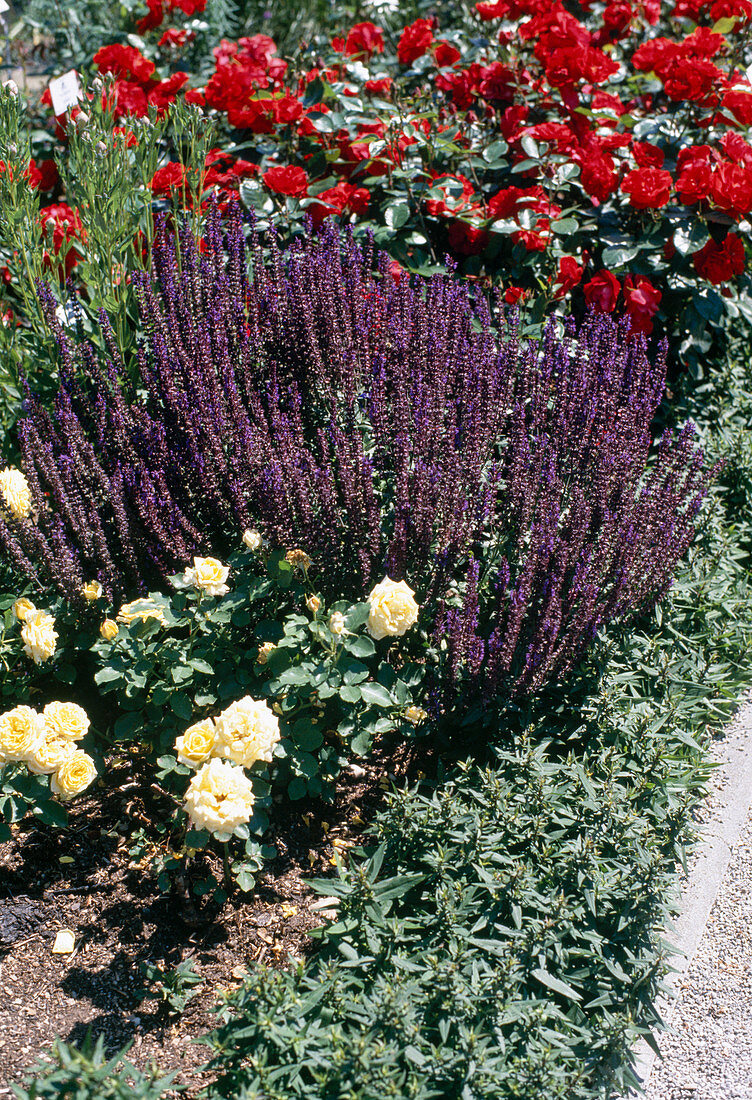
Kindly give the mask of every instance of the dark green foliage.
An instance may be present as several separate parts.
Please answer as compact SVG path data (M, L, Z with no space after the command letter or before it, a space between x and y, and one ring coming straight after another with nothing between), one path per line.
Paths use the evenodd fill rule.
M57 1065L51 1072L46 1064L37 1066L26 1088L14 1086L14 1092L18 1100L159 1100L170 1085L173 1075L163 1076L154 1068L142 1073L124 1058L124 1051L109 1060L105 1055L103 1038L99 1037L95 1047L89 1041L80 1051L59 1042L53 1052Z

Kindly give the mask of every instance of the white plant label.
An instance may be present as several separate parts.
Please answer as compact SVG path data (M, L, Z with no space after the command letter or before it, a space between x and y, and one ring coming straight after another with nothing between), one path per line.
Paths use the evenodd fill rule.
M9 9L9 4L4 0L0 0L0 14L6 13Z
M77 104L82 95L77 72L72 70L50 82L49 87L54 115L58 116L62 115L71 107Z

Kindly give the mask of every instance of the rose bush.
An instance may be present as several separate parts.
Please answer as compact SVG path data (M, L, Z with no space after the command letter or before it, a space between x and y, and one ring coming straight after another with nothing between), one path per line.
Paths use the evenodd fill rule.
M181 45L145 15L142 46L108 43L94 53L93 69L109 82L101 94L91 89L83 127L74 108L57 145L61 175L46 167L54 143L25 144L6 203L24 204L21 189L47 195L37 220L55 225L51 254L80 279L94 279L103 244L81 189L65 166L71 157L82 168L80 133L99 134L111 180L119 153L109 152L113 140L91 126L103 108L126 153L143 171L127 202L135 214L131 241L152 200L200 209L202 197L240 194L262 220L294 234L308 215L316 224L331 215L374 230L378 242L409 270L434 271L448 252L464 274L501 284L508 301L527 303L536 322L554 301L626 313L639 331L671 333L676 357L697 369L729 321L751 321L746 250L752 206L752 85L747 77L749 16L745 7L728 9L710 3L577 5L506 2L476 4L473 26L440 28L435 18L420 18L388 37L374 22L360 22L330 39L315 39L289 59L281 57L272 39L259 33L215 46L207 79L191 52L180 69ZM212 148L168 136L174 104L201 105L216 127ZM156 147L141 127L148 118L162 136ZM11 302L19 278L9 255ZM161 9L161 17L180 21L183 9Z

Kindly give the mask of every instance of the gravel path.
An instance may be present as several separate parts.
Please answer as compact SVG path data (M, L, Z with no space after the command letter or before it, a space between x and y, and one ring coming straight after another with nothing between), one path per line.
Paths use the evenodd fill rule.
M680 992L671 1016L671 1031L659 1040L665 1061L656 1060L645 1100L752 1100L752 813L734 852L695 956L680 983Z

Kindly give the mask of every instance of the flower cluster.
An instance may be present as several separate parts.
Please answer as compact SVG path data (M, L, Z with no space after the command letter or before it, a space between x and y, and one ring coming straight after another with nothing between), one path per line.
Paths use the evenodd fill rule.
M96 767L91 757L75 744L86 736L89 728L89 719L85 711L76 703L55 701L47 704L41 714L29 706L19 705L0 716L0 767L7 764L25 764L33 774L50 775L50 789L60 800L67 801L86 789L97 776Z
M222 839L228 839L237 826L248 821L253 813L254 799L252 786L243 770L259 762L270 763L280 736L279 721L265 702L244 697L231 704L215 719L207 718L193 725L177 738L175 745L178 761L197 770L189 785L184 806L194 827L207 830Z
M21 598L14 603L14 618L21 623L21 637L24 644L24 653L37 665L51 658L56 652L58 636L55 630L55 618L47 612L37 609L32 602L25 598Z
M286 553L288 564L315 578L324 597L357 597L387 572L387 590L374 589L374 634L400 634L417 612L406 577L420 588L438 636L448 638L452 679L464 668L500 689L506 677L530 687L569 667L602 624L643 607L664 590L689 541L708 477L691 428L665 437L652 464L650 423L662 395L665 363L648 359L643 337L597 312L579 330L550 321L541 342L524 343L505 319L502 301L492 313L484 297L448 277L394 279L388 258L342 240L333 225L280 253L273 239L267 254L256 240L250 279L241 222L233 216L224 239L216 209L200 244L186 229L179 240L163 231L155 245L156 287L145 277L136 279L149 345L140 358L142 399L117 386L125 369L101 365L92 346L74 343L49 311L62 350L61 388L52 417L31 397L20 430L21 450L37 516L36 523L0 524L0 539L16 562L35 562L63 592L77 599L85 576L98 575L110 596L170 573L203 545L231 544L242 529L276 547L304 546ZM197 558L187 577L205 591L225 589L227 567L216 559ZM444 592L464 593L460 606Z

